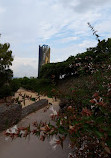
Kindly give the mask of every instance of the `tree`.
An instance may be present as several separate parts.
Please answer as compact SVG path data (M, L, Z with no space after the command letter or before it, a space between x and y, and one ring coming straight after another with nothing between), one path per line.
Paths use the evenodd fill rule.
M0 98L7 97L5 96L10 95L10 90L11 92L9 84L13 76L13 72L10 68L10 67L12 64L13 59L12 52L10 49L9 51L10 45L9 43L1 44L0 42Z

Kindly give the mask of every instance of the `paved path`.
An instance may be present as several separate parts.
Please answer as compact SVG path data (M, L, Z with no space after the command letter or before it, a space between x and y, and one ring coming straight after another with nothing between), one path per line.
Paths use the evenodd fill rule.
M53 150L49 143L49 140L45 140L44 142L41 141L36 137L32 135L28 138L26 140L23 138L18 138L12 141L11 139L5 140L5 137L2 132L1 134L0 132L0 158L67 158L68 152L69 154L69 149L67 148L68 144L68 141L65 142L64 149L63 149L59 146L57 146L56 150ZM37 120L38 121L42 120L45 121L49 121L51 112L52 111L48 110L45 112L44 113L44 109L42 109L38 111L29 115L20 122L19 122L18 126L26 126L33 122ZM54 109L58 110L59 109L58 102L53 102L53 105Z

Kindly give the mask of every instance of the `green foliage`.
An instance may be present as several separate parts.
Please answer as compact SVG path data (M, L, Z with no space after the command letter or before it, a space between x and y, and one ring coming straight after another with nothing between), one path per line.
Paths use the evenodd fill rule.
M0 98L4 98L11 95L12 94L11 87L8 85L3 85L5 86L1 86L0 89Z
M60 79L63 74L64 76L64 78L71 77L71 76L76 77L83 75L90 74L94 73L97 69L97 68L102 69L102 63L106 61L110 60L111 56L111 40L109 37L109 39L105 41L106 40L99 41L99 42L96 47L90 48L87 49L86 52L69 57L66 61L55 63L51 63L43 65L41 70L40 73L40 78L45 78L52 79L52 76L54 76L54 80L56 83Z
M9 50L10 46L10 44L6 43L4 44L0 44L0 98L7 97L5 96L11 95L10 85L9 87L9 85L13 75L12 69L11 71L10 67L12 64L13 59L12 55L12 51Z
M28 90L33 90L31 91L37 92L42 94L47 95L52 97L52 93L51 90L56 87L55 86L51 81L52 80L47 79L43 79L31 78L26 77L22 78L16 78L12 80L11 84L11 88L13 92L15 92L21 87L22 87Z
M11 89L14 93L15 92L21 87L21 79L14 78L11 80L10 87L11 85Z
M56 63L44 64L46 65L42 66L42 68L40 72L40 78L45 78L52 79L52 76L54 76L54 81L58 81L61 75L64 75L66 72L67 76L70 74L69 62L63 61L65 62L60 62Z
M74 104L81 109L83 107L87 105L88 108L90 105L89 99L93 96L91 95L97 91L99 91L103 97L106 101L107 103L108 101L105 95L103 94L106 94L108 87L105 85L108 85L111 81L111 70L107 70L108 65L107 63L106 71L102 72L103 71L99 70L95 73L91 75L81 76L77 78L71 78L59 81L57 85L57 88L60 93L60 99L61 98L64 98L68 100L72 100L73 104ZM65 94L63 95L61 95L61 94Z

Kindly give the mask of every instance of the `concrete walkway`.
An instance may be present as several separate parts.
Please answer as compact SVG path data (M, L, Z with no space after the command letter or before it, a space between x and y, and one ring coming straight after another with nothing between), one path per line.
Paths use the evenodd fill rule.
M56 150L52 149L51 145L49 143L50 140L45 140L44 142L40 141L37 137L32 135L28 138L27 139L23 138L16 138L16 139L12 141L11 139L5 140L5 137L3 133L4 132L0 133L0 158L67 158L68 156L69 151L70 153L68 146L68 141L69 140L65 141L64 148L63 150L60 146L57 146ZM37 120L38 121L42 120L43 121L49 121L50 119L50 114L52 113L49 109L46 111L46 108L45 108L29 115L20 122L19 123L17 126L26 126ZM58 102L53 102L53 105L50 105L54 107L54 109L59 110ZM44 112L45 109L46 112Z

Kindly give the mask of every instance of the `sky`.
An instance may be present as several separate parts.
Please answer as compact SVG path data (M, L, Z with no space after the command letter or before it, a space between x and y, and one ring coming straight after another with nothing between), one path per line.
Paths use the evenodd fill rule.
M50 46L51 50L51 62L58 62L66 60L69 56L73 55L74 56L79 53L84 52L86 48L93 47L97 45L97 41L87 24L89 22L97 30L101 40L104 39L111 38L111 0L51 0L0 0L0 33L2 34L0 39L0 43L10 43L10 50L12 50L12 54L14 58L11 69L12 69L14 73L14 77L25 77L23 76L32 77L37 77L38 73L38 59L39 45L46 44Z

